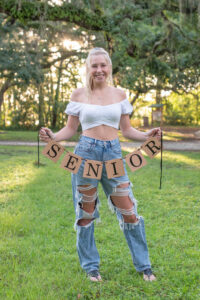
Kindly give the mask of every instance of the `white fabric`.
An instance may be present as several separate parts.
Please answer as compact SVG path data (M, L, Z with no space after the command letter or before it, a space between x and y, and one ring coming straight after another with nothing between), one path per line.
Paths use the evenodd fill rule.
M131 105L128 100L129 99L124 99L123 101L108 105L102 106L104 105L96 105L78 102L74 102L72 100L67 106L65 112L66 114L71 115L78 116L83 130L89 129L97 126L104 125L110 126L117 129L119 128L119 124L120 120L122 114L131 114L131 113L133 109Z

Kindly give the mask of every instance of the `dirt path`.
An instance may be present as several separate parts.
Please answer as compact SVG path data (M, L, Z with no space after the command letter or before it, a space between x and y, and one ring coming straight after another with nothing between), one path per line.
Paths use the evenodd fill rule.
M200 151L200 140L195 140L191 141L178 141L174 142L170 141L164 141L163 146L164 150L181 151ZM0 145L27 146L37 146L37 142L30 142L12 141L0 141ZM132 151L141 146L142 142L121 142L121 146L123 150L130 151ZM61 144L68 147L73 147L78 143L74 142L62 142ZM40 146L44 146L47 144L40 142Z

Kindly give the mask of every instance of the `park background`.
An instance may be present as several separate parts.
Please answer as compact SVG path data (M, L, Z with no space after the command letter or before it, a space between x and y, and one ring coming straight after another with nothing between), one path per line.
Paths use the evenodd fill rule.
M200 0L132 0L78 0L70 1L54 0L46 1L0 0L0 174L1 180L0 191L0 298L5 299L162 299L200 299L199 251L200 237L199 223L200 213L200 150L193 152L193 145L199 145L200 115ZM74 216L71 191L70 174L44 157L40 157L39 169L37 163L37 146L25 144L37 141L38 129L42 126L50 127L54 132L63 127L67 119L64 111L74 89L84 85L85 76L84 63L89 50L94 47L104 47L112 57L114 86L122 88L133 106L131 121L134 127L144 130L160 125L164 133L164 140L176 144L186 142L190 147L190 151L163 151L163 188L159 190L160 162L160 155L153 160L148 159L148 165L134 173L128 172L134 187L134 193L139 203L139 213L145 217L147 237L153 268L158 278L157 282L150 284L143 282L141 276L133 268L129 253L115 217L108 210L105 196L100 188L102 222L96 226L96 240L101 258L101 272L104 279L102 284L95 285L89 282L84 274L80 269L75 244L75 234L73 230ZM132 146L124 147L124 156L133 145L119 134L120 140ZM71 139L76 142L80 133ZM14 145L6 145L9 140ZM20 140L24 145L16 145ZM74 149L67 145L69 151Z

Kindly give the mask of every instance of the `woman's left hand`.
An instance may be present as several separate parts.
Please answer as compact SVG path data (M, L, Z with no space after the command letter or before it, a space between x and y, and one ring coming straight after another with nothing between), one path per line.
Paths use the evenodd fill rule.
M154 137L158 138L160 140L161 139L161 135L162 131L160 127L156 128L154 128L146 132L146 134L147 138Z

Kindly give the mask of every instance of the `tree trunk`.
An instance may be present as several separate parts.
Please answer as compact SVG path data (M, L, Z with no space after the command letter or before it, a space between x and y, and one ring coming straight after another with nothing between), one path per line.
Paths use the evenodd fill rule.
M197 107L196 105L197 111L196 109L197 115L196 117L197 125L199 125L200 115L200 99L198 93L197 96Z
M138 98L140 94L138 91L137 91L135 95L131 101L131 105L133 105L136 101ZM132 118L134 111L132 111L131 115L130 113L130 118Z
M52 72L50 70L50 92L49 96L48 107L50 122L50 126L52 127L53 119L53 114L51 112L51 106L53 109L54 93L54 85Z
M8 78L4 83L1 88L0 91L0 123L1 125L2 113L2 106L4 102L4 95L6 91L7 91L10 86L12 86L11 82L11 78Z
M4 99L4 94L8 89L11 85L11 80L9 77L4 83L1 88L0 91L0 113L1 111L1 107L3 103Z
M200 108L200 100L199 102L200 99L198 93L198 92L197 90L197 94L193 94L194 99L195 97L196 103L196 116L195 120L196 118L195 122L197 126L199 125L199 121L200 117L199 119L200 111L199 112Z
M57 83L56 94L54 99L53 112L52 127L55 128L57 123L57 118L58 106L59 98L60 88L60 84L62 73L62 66L63 62L61 59L60 64L60 65L58 69L58 76Z
M39 100L38 119L39 117L39 127L43 127L45 125L44 122L44 92L43 88L44 88L42 83L41 82L38 86Z

